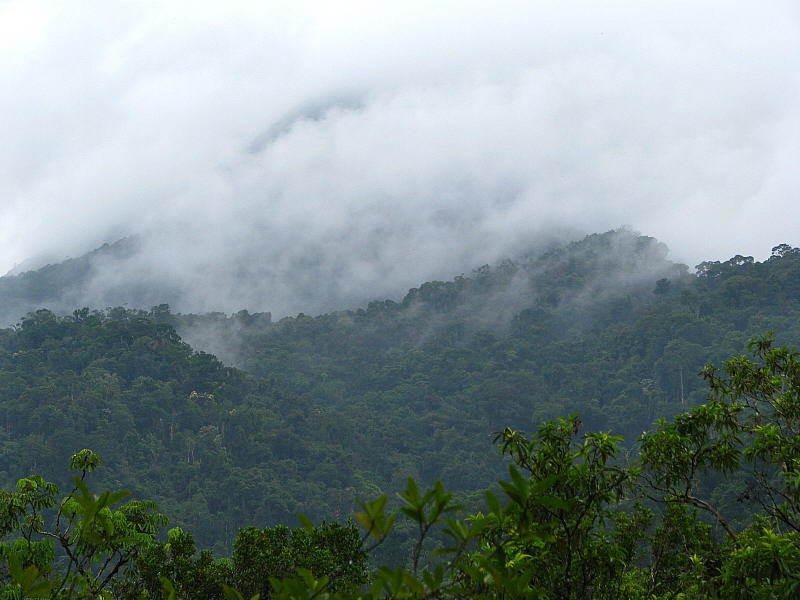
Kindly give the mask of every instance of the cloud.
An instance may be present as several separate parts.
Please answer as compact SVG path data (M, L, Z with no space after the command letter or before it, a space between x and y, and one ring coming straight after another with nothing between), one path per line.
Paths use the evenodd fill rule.
M328 310L375 297L396 296L425 279L442 278L540 245L557 236L604 230L626 223L669 244L674 258L691 264L741 253L764 257L777 242L797 244L800 138L800 15L793 2L617 2L598 4L583 2L503 2L499 7L476 2L155 3L85 3L79 7L47 2L10 2L0 6L0 23L15 35L2 43L19 51L0 53L0 112L8 124L0 149L0 272L31 257L75 255L126 234L143 234L143 250L132 262L101 272L88 293L98 293L110 280L146 279L182 288L181 310L271 310L277 314Z

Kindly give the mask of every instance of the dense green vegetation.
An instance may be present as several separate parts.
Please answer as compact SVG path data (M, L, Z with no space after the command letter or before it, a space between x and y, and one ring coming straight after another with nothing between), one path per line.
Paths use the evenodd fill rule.
M372 302L364 309L312 317L301 315L265 325L254 315L176 316L170 321L187 336L215 340L214 350L293 397L305 398L321 411L334 408L342 421L360 423L356 430L369 446L387 445L389 450L419 441L413 456L429 452L423 463L459 488L475 478L474 471L458 472L458 464L479 462L486 433L507 426L522 427L575 410L591 428L608 429L633 439L659 416L671 415L704 399L705 389L697 374L707 362L716 362L742 349L751 336L771 329L786 343L798 339L800 255L789 247L778 247L770 260L760 263L738 256L723 263L703 263L697 276L664 258L667 250L654 240L624 232L608 232L557 249L539 257L511 261L445 282L430 282L410 291L401 302ZM379 409L392 426L375 429L370 415ZM448 458L465 451L461 461ZM399 411L397 420L385 413Z
M485 510L466 516L440 482L423 491L411 477L400 497L400 513L418 529L408 567L382 567L367 575L366 554L391 536L396 516L386 511L386 495L364 503L356 515L365 532L361 539L352 524L314 526L305 518L304 528L244 528L238 533L232 559L214 559L210 551L197 554L191 534L173 528L164 543L154 536L165 520L152 503L126 500L127 492L90 493L85 479L100 463L96 454L86 449L72 456L73 490L59 501L57 487L36 475L19 481L14 491L0 493L0 534L9 541L0 542L0 594L8 598L267 598L303 599L445 598L793 598L800 590L800 355L787 347L775 348L769 337L752 341L753 358L733 357L719 370L709 366L703 371L710 387L709 401L639 437L639 457L618 460L619 437L597 432L582 433L577 415L545 423L530 437L507 427L494 439L511 461L508 478L499 482L503 500L491 491L485 493ZM739 526L712 494L719 486L737 490L750 509ZM423 559L423 550L434 528L441 528L450 545ZM717 531L701 519L707 515Z
M43 310L26 316L14 329L0 330L0 478L10 486L21 473L36 472L58 479L62 459L81 447L91 447L106 459L100 485L125 488L157 502L181 526L195 533L200 546L228 550L240 526L290 523L300 511L316 520L340 518L350 513L355 499L402 488L410 474L427 486L440 478L450 490L464 494L479 492L494 481L504 459L486 450L492 432L508 427L525 430L536 423L575 411L588 429L610 430L632 441L659 416L669 416L705 400L706 390L697 374L703 366L740 351L751 336L772 328L781 343L800 339L800 255L790 247L777 247L774 256L761 264L739 256L725 263L703 264L697 277L664 258L666 250L653 239L612 231L533 257L484 268L449 282L430 282L412 291L400 302L372 302L365 309L312 317L302 315L274 322L260 315L172 315L164 305L149 311L114 309L102 312L80 310L64 318ZM227 367L208 354L196 353L176 335L174 327L189 339L206 337L246 371Z
M523 257L444 282L430 282L410 291L401 301L378 301L358 310L279 320L243 311L234 315L174 315L165 304L149 310L80 310L62 317L43 309L29 314L13 328L0 330L0 483L12 489L20 475L36 472L66 491L74 486L62 468L64 458L87 446L103 456L103 467L92 474L92 489L125 489L158 505L180 531L171 546L152 551L152 564L124 589L154 592L166 575L181 594L182 581L208 580L219 592L223 581L250 595L258 590L233 573L237 563L194 554L195 545L235 559L237 541L250 525L267 532L304 512L315 522L339 522L352 513L356 500L389 494L385 511L402 505L393 492L405 489L410 475L425 491L439 479L467 510L507 518L484 504L484 490L491 488L513 506L514 498L495 483L511 461L533 487L552 477L519 454L526 443L534 455L554 444L560 448L563 472L602 441L581 432L607 431L624 439L604 438L597 468L621 468L643 431L657 431L656 421L706 405L709 391L698 372L742 350L752 336L772 329L779 344L800 340L800 250L781 244L764 263L745 257L699 265L696 274L665 259L666 249L654 240L622 231L596 235L536 257ZM739 470L713 464L687 494L716 507L725 524L700 504L661 511L656 504L634 510L629 476L618 482L597 479L590 485L610 485L577 529L592 532L581 552L637 552L636 567L700 573L686 556L730 552L736 548L721 534L727 528L761 545L765 527L779 536L774 544L789 544L778 514L761 507L749 479ZM373 552L373 562L410 566L420 528L416 520L398 519L390 537ZM662 557L654 545L649 557L640 554L647 540L625 538L625 522L670 546L688 537L673 528L691 528L695 547ZM542 553L542 546L566 534L539 523L523 543L563 565L563 555ZM678 494L676 476L662 480L657 469L643 472L653 498ZM640 571L623 570L592 590L641 588ZM448 543L441 527L431 527L416 558L428 565L432 548ZM505 452L491 451L492 432L525 431L549 421L529 439L498 440ZM581 487L557 488L554 480L540 489L556 499L580 492ZM549 589L566 574L547 574L539 564L540 588ZM271 539L303 539L302 529L263 534ZM216 353L237 369L188 346L181 337ZM666 470L670 462L653 451L648 460ZM573 412L581 420L552 421ZM753 523L756 512L773 521ZM512 521L531 509L518 506ZM695 520L694 508L711 516ZM279 577L290 573L269 567Z
M295 413L282 410L290 401L270 392L267 386L223 365L210 355L195 353L179 339L172 328L135 313L121 310L102 315L80 311L70 318L58 318L46 311L27 317L15 330L3 331L0 385L3 400L2 457L0 471L9 484L19 473L38 472L53 476L61 472L60 463L77 448L90 446L106 458L108 479L101 479L101 484L125 487L164 506L179 523L195 531L204 545L228 546L238 528L247 523L274 524L293 520L297 512L325 504L321 500L337 483L303 483L308 471L302 470L297 458L322 453L324 448L313 446L310 439L294 446L283 435ZM323 463L331 466L337 459L334 455Z

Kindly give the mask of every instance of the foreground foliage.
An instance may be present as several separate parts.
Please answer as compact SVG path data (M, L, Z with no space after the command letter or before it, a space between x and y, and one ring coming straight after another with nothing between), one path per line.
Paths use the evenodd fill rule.
M74 487L65 497L58 499L59 487L37 475L19 480L14 491L0 494L1 531L3 538L11 536L13 540L0 543L0 554L6 561L8 582L3 592L6 597L50 597L54 598L101 597L121 571L135 560L142 549L153 544L158 529L167 523L166 517L158 513L153 503L133 500L120 504L129 494L123 491L92 494L85 481L86 475L99 465L99 457L88 449L71 456L70 469L81 473L73 478Z
M638 458L626 460L619 454L621 438L603 432L584 432L577 415L546 423L530 436L509 428L497 434L495 443L512 462L496 490L485 491L485 509L468 515L440 482L425 490L411 477L398 497L401 516L416 529L416 539L406 566L367 569L367 555L387 540L398 525L384 495L363 503L356 517L363 529L360 535L354 523L314 525L306 518L302 527L244 528L238 532L231 559L215 559L209 550L197 553L192 534L174 527L163 543L156 535L166 522L151 503L127 500L127 492L90 493L85 477L100 463L96 454L85 449L71 458L74 488L60 500L57 486L35 475L19 481L16 490L0 494L3 539L0 551L2 598L269 598L333 600L351 598L527 598L575 600L593 598L794 598L800 589L800 354L765 337L751 342L752 357L735 357L704 372L710 387L709 401L640 436ZM729 514L731 501L748 506L748 518Z

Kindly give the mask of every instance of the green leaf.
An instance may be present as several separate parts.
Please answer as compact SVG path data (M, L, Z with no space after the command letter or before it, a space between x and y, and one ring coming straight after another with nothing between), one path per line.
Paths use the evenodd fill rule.
M568 510L572 508L572 503L568 501L558 497L550 495L543 495L539 496L535 496L532 500L536 503L547 508L558 510Z
M303 514L297 514L297 518L303 528L307 531L312 531L315 529L313 523L307 515Z

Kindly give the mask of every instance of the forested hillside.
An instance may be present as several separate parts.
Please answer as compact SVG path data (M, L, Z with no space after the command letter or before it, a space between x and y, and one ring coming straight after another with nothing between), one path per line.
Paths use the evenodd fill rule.
M491 447L492 433L507 427L526 430L547 419L576 412L587 429L613 431L631 442L659 417L673 415L705 400L707 389L698 374L703 365L742 351L751 336L774 329L779 343L800 340L800 251L782 244L761 264L741 255L723 263L703 263L695 274L665 259L666 249L655 240L623 231L595 235L540 256L515 259L445 282L427 282L398 301L376 301L359 310L272 320L266 315L177 315L163 305L148 311L80 309L65 317L41 309L0 333L0 396L2 404L2 480L8 487L23 473L36 472L57 478L66 455L87 446L105 457L104 482L156 501L175 522L192 530L203 547L227 548L240 526L291 523L298 512L316 519L346 517L356 498L402 488L410 474L426 485L440 478L450 490L470 495L495 481L503 460ZM239 366L230 367L182 342L175 329Z
M703 263L694 275L685 266L666 261L666 248L653 239L620 231L595 235L540 256L510 260L446 282L428 282L412 290L400 301L375 301L362 309L313 317L302 315L272 323L262 315L163 316L184 335L255 375L269 379L277 388L324 408L334 406L357 422L380 410L406 408L395 443L418 437L403 430L457 433L449 452L465 451L462 440L508 425L522 427L575 410L593 428L611 429L633 439L657 417L671 415L703 400L706 392L698 373L703 366L741 351L752 336L773 329L780 342L795 342L800 332L800 254L789 246L777 246L772 257L761 264L741 255L720 263ZM443 448L436 448L425 464L438 464ZM359 430L369 433L372 426L367 422ZM374 435L391 435L392 428Z
M136 264L136 258L140 245L140 238L130 237L103 246L82 256L46 265L36 270L25 271L0 277L0 326L5 327L17 323L27 312L45 308L61 314L70 314L75 310L90 304L98 308L113 306L149 307L156 304L174 302L179 296L177 289L167 281L155 281L148 275L147 266ZM126 271L124 276L117 275L124 264ZM97 280L101 273L104 281Z

